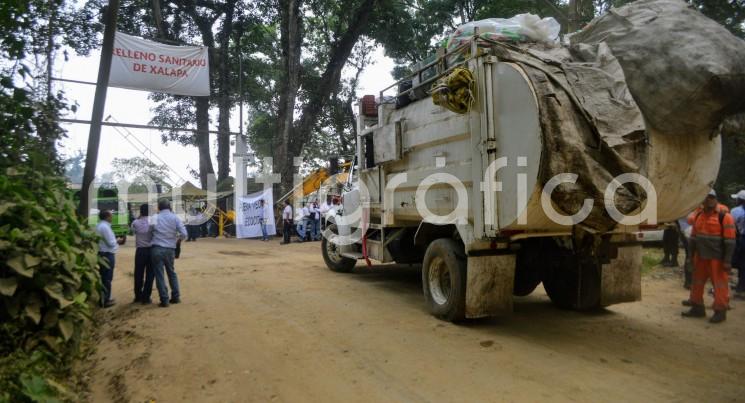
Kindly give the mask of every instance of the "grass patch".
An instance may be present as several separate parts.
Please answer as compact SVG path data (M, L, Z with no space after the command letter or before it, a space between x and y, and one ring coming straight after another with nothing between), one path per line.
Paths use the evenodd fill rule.
M646 248L643 250L642 263L642 267L641 271L642 275L647 275L654 271L659 264L663 257L663 253L660 249L654 248Z

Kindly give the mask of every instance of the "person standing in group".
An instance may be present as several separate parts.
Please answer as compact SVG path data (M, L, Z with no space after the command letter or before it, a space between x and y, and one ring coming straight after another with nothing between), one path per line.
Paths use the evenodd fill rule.
M185 242L196 241L197 235L199 231L199 226L197 222L198 220L197 213L196 209L192 208L189 211L189 215L187 216L185 225L187 233L187 238Z
M325 229L327 225L326 220L326 216L329 210L330 210L330 205L331 197L329 194L324 201L320 206L319 208L319 212L321 217L321 230Z
M690 225L686 217L681 217L676 222L678 228L679 238L683 247L684 253L684 263L683 267L684 275L684 289L690 289L692 278L692 271L693 273L688 239Z
M735 252L732 261L732 266L738 270L738 280L734 296L736 299L745 300L745 190L741 190L736 194L731 197L736 200L737 206L731 212L734 220L737 233Z
M264 198L259 200L260 205L259 210L260 208L260 213L259 222L261 227L262 235L262 241L269 241L267 229L267 225L269 218L269 209L268 211L269 206L266 205Z
M320 212L317 199L311 205L309 209L310 214L309 218L312 225L312 229L311 236L313 241L317 241L320 240Z
M140 215L131 225L131 231L135 235L136 245L136 250L134 264L134 303L150 304L152 302L150 298L154 279L151 261L152 230L149 218L149 206L143 203L140 207Z
M285 206L283 210L282 216L283 222L283 240L280 244L290 244L290 236L292 225L292 209L291 204L289 200L285 200Z
M176 304L181 302L178 278L174 265L175 251L179 240L183 238L187 237L187 231L183 223L179 217L171 211L170 201L163 199L158 202L158 214L153 218L152 235L151 260L155 279L160 299L160 307L168 307L169 303ZM168 297L168 288L165 283L164 272L164 267L171 290L171 298Z
M303 201L301 208L297 209L296 220L296 233L299 238L297 242L304 242L306 237L307 231L307 216L309 213L307 207Z
M676 222L667 223L663 232L663 245L664 257L660 264L664 267L678 267L679 232Z
M311 232L312 218L310 210L310 206L306 203L303 203L301 219L302 225L302 235L299 234L301 241L309 241L311 236Z
M198 236L202 238L204 238L208 236L207 224L207 216L205 213L206 207L205 207L198 209L198 221L199 229Z
M690 310L682 313L684 317L706 317L703 297L706 281L710 278L714 288L714 315L710 318L710 323L719 323L726 320L726 315L729 304L729 288L728 275L735 246L735 227L732 215L720 208L717 200L716 193L712 190L704 200L703 207L692 219L691 237L689 242L694 266L693 279L690 292Z
M111 223L113 219L112 213L108 210L101 210L99 213L99 222L96 228L96 232L100 238L98 243L99 247L98 256L103 259L105 263L99 263L99 272L103 288L103 293L101 303L104 308L112 307L116 302L112 297L112 283L115 264L115 255L118 249L118 245L123 244L123 240L117 239L111 227Z

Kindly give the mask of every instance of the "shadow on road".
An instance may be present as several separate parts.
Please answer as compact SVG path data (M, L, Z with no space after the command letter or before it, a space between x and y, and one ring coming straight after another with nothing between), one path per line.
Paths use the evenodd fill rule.
M505 316L476 319L470 319L458 324L461 328L531 339L536 342L554 344L575 343L579 339L600 335L621 341L630 337L630 333L646 334L655 332L653 325L640 319L619 313L609 309L603 309L587 312L578 312L559 309L552 304L540 285L533 294L525 297L514 297L514 313ZM361 263L346 278L352 281L369 284L382 291L388 292L400 299L400 303L407 304L424 312L421 282L421 267L417 265L375 265L368 267Z

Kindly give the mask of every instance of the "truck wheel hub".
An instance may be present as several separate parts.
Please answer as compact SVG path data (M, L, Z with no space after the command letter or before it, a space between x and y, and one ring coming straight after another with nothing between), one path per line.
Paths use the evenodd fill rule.
M444 260L440 257L437 257L432 260L429 270L428 282L431 296L435 303L442 305L446 304L450 297L451 291L451 282L449 270Z

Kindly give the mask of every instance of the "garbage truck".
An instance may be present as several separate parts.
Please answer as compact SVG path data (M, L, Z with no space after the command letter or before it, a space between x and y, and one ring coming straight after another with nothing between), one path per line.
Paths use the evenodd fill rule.
M726 117L745 109L739 93L745 88L745 52L741 41L679 0L648 0L613 10L611 17L601 16L563 45L534 34L542 20L510 22L505 29L503 20L479 22L459 29L429 63L419 63L409 77L359 102L357 157L342 202L325 231L320 251L329 270L348 273L360 262L421 264L422 286L427 308L434 316L451 321L511 313L514 296L526 296L542 284L551 301L563 309L588 310L641 299L641 247L634 234L642 227L672 221L695 209L717 178L722 146L717 128ZM715 35L705 67L693 60L680 64L687 48L654 55L654 47L680 44L674 29L682 20L698 34L683 33L689 39Z

